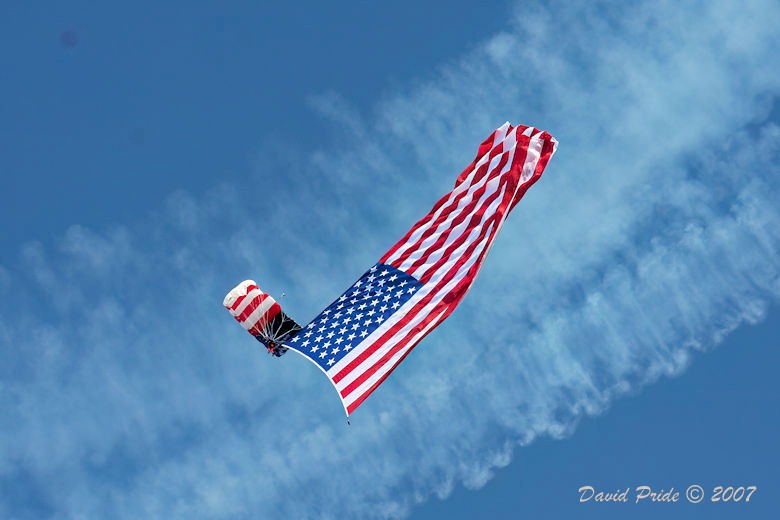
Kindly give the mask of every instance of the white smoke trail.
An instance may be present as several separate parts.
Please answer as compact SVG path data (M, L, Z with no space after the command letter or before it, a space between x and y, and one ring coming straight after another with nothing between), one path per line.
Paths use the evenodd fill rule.
M778 128L765 120L780 87L777 7L761 2L733 7L655 3L629 10L564 6L518 11L516 24L410 91L380 103L370 118L349 112L337 96L325 95L312 102L323 115L338 114L345 133L317 149L278 150L278 161L259 165L257 189L279 203L269 228L256 225L255 201L227 186L199 198L176 193L161 213L120 229L99 232L72 226L56 245L29 244L22 249L20 267L0 268L2 365L0 369L0 479L7 490L0 505L4 517L46 512L66 517L400 517L433 494L444 498L458 481L476 489L510 461L514 447L542 435L563 436L585 415L598 413L623 392L685 369L693 351L708 349L742 322L755 323L780 295L780 213L778 208ZM256 277L268 293L289 293L288 313L305 321L364 270L450 185L481 139L507 117L550 130L562 143L546 174L514 212L472 292L452 318L427 339L357 413L352 428L345 429L337 397L320 373L298 358L266 359L219 306L225 291L244 277Z

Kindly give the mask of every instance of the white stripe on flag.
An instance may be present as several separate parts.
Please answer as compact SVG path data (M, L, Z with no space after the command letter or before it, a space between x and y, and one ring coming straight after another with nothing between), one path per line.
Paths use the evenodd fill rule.
M520 179L520 185L525 184L532 176L536 168L538 162L540 158L542 149L544 144L538 134L530 140L528 147L527 156L522 171Z
M511 125L509 121L507 121L495 131L495 133L492 147L490 148L495 148L498 144L504 140L507 134L508 129Z
M431 228L433 224L445 209L465 191L467 192L465 196L469 196L487 181L488 173L479 183L472 185L471 183L477 172L489 159L490 155L496 145L483 155L469 174L458 186L449 193L447 199L434 213L427 216L428 220L414 231L404 245L400 247L387 259L385 263L390 264L394 262L413 246L424 232ZM516 145L515 128L502 141L511 143L511 149ZM491 161L491 165L487 168L489 173L494 167L492 161L500 161L501 155L509 150L504 150Z
M405 271L414 265L414 263L425 255L428 251L439 239L441 234L449 229L452 221L462 214L462 209L472 203L474 193L486 185L486 189L477 203L481 208L481 202L495 193L495 190L502 175L510 168L515 148L512 149L496 156L493 160L489 169L489 173L482 179L471 187L468 194L462 198L455 209L451 210L446 220L441 223L434 232L421 243L415 251L398 266L400 270ZM497 167L501 159L508 155L510 157L498 175L492 174L493 170ZM468 219L464 219L464 221L457 227L468 226ZM391 264L392 260L386 263Z
M471 224L470 219L466 218L459 224L451 229L450 233L445 242L434 250L426 259L423 265L412 271L406 271L413 266L413 262L405 262L398 268L407 272L419 280L435 263L439 259L443 256L449 246L460 239L465 232L467 232ZM473 213L478 215L478 210L483 208L486 200L494 195L502 180L501 176L508 170L508 166L496 177L489 182L485 191ZM501 195L492 202L488 207L487 211L483 212L483 216L490 216L497 208L503 199L504 189L501 190ZM510 156L510 162L514 153L514 148ZM508 160L507 164L511 164ZM439 238L438 234L435 238ZM418 257L422 257L422 253Z
M448 309L444 308L432 321L412 338L408 342L407 346L397 352L379 369L347 396L341 396L341 391L339 390L345 409L347 409L390 370L403 355L410 349L433 328L437 326L442 320Z

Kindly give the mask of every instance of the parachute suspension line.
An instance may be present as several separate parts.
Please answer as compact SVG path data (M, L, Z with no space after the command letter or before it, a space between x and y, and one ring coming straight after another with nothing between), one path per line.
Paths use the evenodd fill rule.
M279 333L284 325L284 320L279 320L279 323L276 329L277 330L272 331L272 340L276 342L280 339L279 337ZM284 299L287 293L283 292L282 292L281 296L279 299L280 301Z
M272 320L267 320L263 323L262 332L263 336L270 342L279 343L279 334L281 330L284 325L284 320L278 320L279 322L275 329L272 326ZM279 299L282 300L287 295L284 291Z
M276 341L275 335L271 329L271 320L265 320L262 327L261 332L263 337L267 342L266 346L269 348L269 352L272 352L273 345Z
M263 337L268 341L270 341L271 340L270 335L270 320L264 319L262 326L261 332Z
M269 329L268 333L271 338L272 341L277 342L279 338L279 333L284 324L284 320L280 319L278 324L276 328L273 330Z

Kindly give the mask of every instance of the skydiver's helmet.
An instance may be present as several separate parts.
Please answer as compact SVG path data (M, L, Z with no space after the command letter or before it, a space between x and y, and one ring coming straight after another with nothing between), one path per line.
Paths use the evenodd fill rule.
M287 339L301 328L297 323L286 315L274 298L260 290L257 284L252 280L247 280L242 282L230 291L225 297L223 304L238 322L259 341L264 344L270 353L279 357L288 350L282 345Z

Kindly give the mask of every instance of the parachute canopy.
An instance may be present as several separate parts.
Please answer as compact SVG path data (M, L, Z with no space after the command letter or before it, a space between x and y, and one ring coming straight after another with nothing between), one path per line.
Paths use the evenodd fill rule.
M279 357L287 350L281 345L287 336L299 330L300 326L283 312L279 303L272 297L261 290L254 280L245 280L232 289L224 298L223 304L238 322L251 334L270 349L268 350Z

